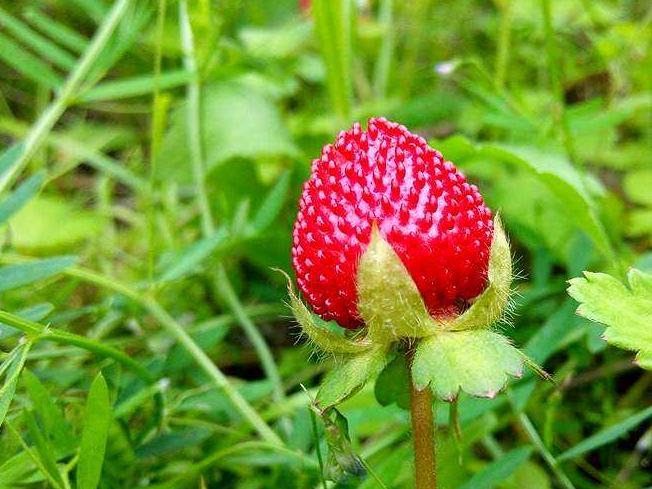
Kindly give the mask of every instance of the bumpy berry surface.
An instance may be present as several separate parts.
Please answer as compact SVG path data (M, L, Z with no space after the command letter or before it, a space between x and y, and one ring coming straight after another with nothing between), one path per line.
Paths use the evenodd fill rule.
M313 160L311 176L304 186L293 234L293 262L299 287L305 299L323 319L337 321L342 327L355 328L362 324L357 311L356 276L359 260L369 242L373 221L377 223L381 234L395 250L416 284L430 313L437 318L460 313L466 302L481 293L485 287L493 228L492 216L476 186L470 185L452 163L443 160L441 153L429 147L423 138L410 133L405 127L381 118L369 120L366 132L357 123L347 132L340 132L335 143L324 146L320 159Z

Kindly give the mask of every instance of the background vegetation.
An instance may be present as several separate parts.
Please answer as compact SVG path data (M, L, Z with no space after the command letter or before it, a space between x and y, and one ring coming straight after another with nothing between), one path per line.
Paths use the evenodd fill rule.
M96 488L119 488L152 487L314 488L321 484L306 388L312 393L332 359L320 359L298 341L287 309L284 279L271 266L290 271L291 228L300 187L321 147L353 121L383 114L426 137L480 186L491 208L502 212L520 272L511 324L504 331L555 378L556 386L529 375L492 400L460 399L462 438L459 448L447 433L448 405L438 404L438 453L441 488L640 488L652 486L650 467L652 375L632 363L633 354L605 346L602 327L573 314L578 304L566 294L567 280L586 270L605 271L622 280L629 266L652 272L652 7L644 0L515 0L313 1L262 1L29 0L0 2L0 196L1 252L0 376L0 487ZM379 405L372 384L340 409L349 422L353 448L378 477L350 478L336 487L412 487L412 466L408 414L395 404ZM316 424L324 455L323 424Z

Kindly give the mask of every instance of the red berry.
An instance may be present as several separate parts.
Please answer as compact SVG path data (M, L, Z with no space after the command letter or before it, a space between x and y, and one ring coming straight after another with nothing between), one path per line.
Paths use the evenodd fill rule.
M350 131L339 134L334 145L328 144L323 148L321 158L313 160L311 177L304 185L294 230L292 256L299 286L305 299L324 320L336 320L342 327L355 328L362 324L357 309L356 277L359 260L369 242L372 225L376 221L381 234L397 253L416 284L430 313L435 317L444 317L459 313L464 302L480 294L485 289L493 227L492 216L476 186L470 185L452 163L444 160L439 152L429 147L424 139L409 132L405 127L382 118L369 119L367 132L356 122Z

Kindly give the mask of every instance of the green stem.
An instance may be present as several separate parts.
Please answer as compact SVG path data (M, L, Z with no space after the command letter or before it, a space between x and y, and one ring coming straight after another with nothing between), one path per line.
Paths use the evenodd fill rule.
M505 84L505 78L509 57L509 52L511 33L511 28L513 13L513 4L515 0L506 0L502 10L498 42L498 46L496 62L495 75L496 79L495 83L498 88L503 89Z
M114 4L91 42L62 87L55 99L34 124L25 138L19 155L13 163L0 177L0 193L4 192L14 181L39 149L48 134L65 111L71 99L108 42L111 35L131 2L131 0L117 0Z
M152 383L154 379L152 375L139 363L125 353L110 346L91 340L79 335L61 330L45 326L39 323L25 319L5 311L0 310L0 321L29 335L35 337L39 340L47 340L62 344L76 346L101 356L111 358L131 369L140 377L148 383Z
M413 438L415 471L415 489L436 489L435 428L433 410L433 397L430 388L418 390L414 384L410 374L410 407ZM414 349L409 349L408 354L409 365L411 365Z
M379 98L385 97L387 93L387 88L394 46L393 6L395 0L381 0L380 4L379 21L384 28L384 32L379 50L375 67L374 80L374 87L375 95Z
M554 112L555 118L561 129L563 141L568 156L573 163L580 164L577 157L568 122L565 107L564 93L560 75L555 36L552 25L552 17L550 0L541 0L546 44L547 59L553 92L556 100L556 108Z
M202 234L206 237L213 235L215 227L206 191L204 164L201 141L201 124L199 107L200 99L200 92L198 72L195 57L195 52L191 27L189 21L186 1L182 0L179 5L179 14L184 54L184 62L187 70L193 75L187 86L188 108L188 142L190 150L193 169L193 176L201 214ZM276 402L282 402L286 400L281 377L279 373L271 351L255 325L246 312L233 288L223 265L218 264L215 276L215 285L216 289L238 320L248 338L254 347L267 377L273 386L273 397ZM288 419L283 419L284 429L289 433L290 427Z
M575 489L574 485L563 471L552 454L549 452L539 434L529 418L523 411L516 414L517 421L528 436L543 459L548 465L562 486L566 489Z
M179 18L185 67L192 75L187 85L188 137L190 156L200 210L203 234L207 236L212 234L214 225L206 190L205 185L205 174L201 138L200 111L200 95L199 74L197 69L192 31L188 14L186 0L182 0L179 4Z

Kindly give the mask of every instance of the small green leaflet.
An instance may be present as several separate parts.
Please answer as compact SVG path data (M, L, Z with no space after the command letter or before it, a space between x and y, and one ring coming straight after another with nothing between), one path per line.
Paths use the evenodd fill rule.
M5 266L0 268L0 291L5 291L51 277L63 271L75 263L77 257L71 256L61 256L12 265Z
M106 382L100 372L95 378L91 385L86 406L83 432L80 447L80 451L76 477L78 489L97 489L100 480L111 414L111 408L108 389Z
M0 426L2 425L14 395L19 376L23 368L29 351L31 346L31 342L25 342L17 347L10 355L0 367L0 377L4 371L7 371L0 389Z
M383 348L375 348L355 355L345 356L326 376L322 383L317 395L317 403L321 409L327 409L336 405L357 392L366 382L380 373L387 363L387 351Z
M569 280L568 294L580 303L576 313L590 320L601 323L607 326L603 337L608 343L621 348L637 352L636 363L644 369L652 370L652 275L632 268L628 274L629 288L613 277L603 273L584 272L584 276Z
M16 190L9 195L0 205L0 225L5 223L12 215L22 208L24 204L37 194L40 189L44 179L44 174L42 171L31 176L21 183Z

